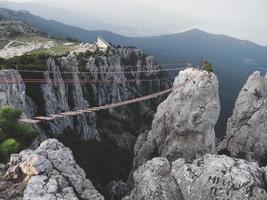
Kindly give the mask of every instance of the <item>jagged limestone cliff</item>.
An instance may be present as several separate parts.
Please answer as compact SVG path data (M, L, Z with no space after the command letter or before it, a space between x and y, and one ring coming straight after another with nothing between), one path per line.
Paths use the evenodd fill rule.
M234 158L224 155L212 155L202 151L203 156L194 159L197 155L195 149L202 145L205 149L206 140L211 142L209 135L205 135L204 140L200 140L199 143L194 143L191 136L188 140L175 140L175 137L171 137L171 142L165 143L166 134L172 136L172 132L178 133L194 121L192 117L187 117L180 123L181 118L175 116L185 116L181 110L186 109L187 113L185 115L194 116L194 106L186 106L188 102L194 102L203 103L207 109L202 109L209 113L195 116L201 116L198 125L202 123L207 123L212 119L217 120L218 113L214 112L219 110L217 98L209 98L216 101L204 101L214 94L217 96L217 90L212 90L208 93L199 89L192 92L191 95L182 95L178 102L173 100L175 95L180 95L179 93L170 95L166 101L160 105L153 121L152 130L148 133L139 137L135 147L135 164L139 164L139 167L134 171L133 176L134 186L132 192L123 200L135 200L158 199L171 200L175 199L184 200L234 199L255 200L267 200L266 167L261 167L255 162L250 162L239 158ZM228 143L227 149L221 149L222 153L228 152L236 157L243 155L248 159L260 162L265 160L264 155L266 142L264 138L265 114L266 78L261 76L259 72L255 72L249 79L243 88L239 95L233 115L229 120L227 130L229 131L225 141L221 146ZM167 148L171 152L175 152L173 157L150 150L154 148L161 149ZM158 121L158 115L170 120L162 121ZM156 155L163 156L146 162L145 161ZM159 132L150 133L158 127L162 127ZM214 123L209 129L205 125L205 130L213 130ZM176 105L185 105L180 107L179 111L176 110ZM185 87L184 91L191 91L190 87ZM203 95L202 98L197 97L200 91ZM212 146L215 147L215 141L212 139ZM195 148L190 148L192 143L193 142ZM182 153L178 151L184 146ZM207 72L196 71L199 74ZM153 145L147 145L148 141L154 141L149 143ZM196 131L191 130L193 136ZM188 131L186 137L191 135ZM184 83L189 79L184 78ZM197 126L188 126L193 127L197 130ZM183 71L179 76L183 77ZM190 96L190 101L186 98ZM160 143L160 147L155 145ZM204 79L209 80L208 76ZM157 113L166 113L160 115ZM171 118L169 112L173 115ZM186 100L184 104L182 100ZM212 86L211 81L208 81ZM206 89L210 87L203 87ZM157 139L164 138L164 140ZM162 142L157 143L158 140Z
M159 81L146 81L152 79L157 79L166 78L165 72L139 72L140 70L144 71L161 69L155 65L154 57L145 55L142 51L131 48L117 48L113 47L105 53L99 53L69 54L62 57L50 58L41 63L37 66L18 66L18 69L45 71L36 73L34 72L17 71L12 69L0 71L4 80L17 80L15 84L6 83L1 86L2 99L0 105L8 105L21 108L24 113L22 117L31 118L34 116L47 116L73 110L76 110L118 102L139 97L160 91L166 89L169 83L165 80ZM136 137L142 131L149 128L152 118L157 106L161 100L160 98L154 100L94 113L85 113L79 116L68 116L57 119L52 122L41 123L39 126L41 132L50 137L56 137L66 145L71 148L78 162L84 169L88 175L98 188L102 188L111 181L115 179L119 179L126 180L131 169L133 149ZM35 83L23 82L23 79L42 79L42 83ZM39 139L34 145L38 145ZM43 134L41 140L45 138Z
M140 70L159 69L155 64L154 58L150 56L146 56L143 52L136 49L128 48L117 48L113 47L106 53L102 53L91 55L84 54L80 55L70 54L65 57L57 58L48 58L46 66L41 67L37 66L35 67L48 72L33 73L25 72L19 73L14 70L2 70L1 75L3 80L18 80L18 84L5 84L1 86L2 99L0 105L9 105L23 109L24 117L32 118L35 115L47 116L73 110L77 110L95 106L103 105L122 101L152 93L167 87L164 81L144 82L140 82L140 79L152 79L165 77L162 72L153 72L141 73L135 72ZM64 117L47 124L45 128L45 132L55 136L71 130L85 140L101 140L101 136L105 135L114 139L121 146L128 149L133 145L134 137L139 134L137 128L141 128L147 127L147 123L142 122L141 116L151 118L153 114L153 102L151 103L141 103L140 105L114 109L102 113L99 117L94 113L85 113L76 117ZM43 80L42 84L23 83L22 78L38 78ZM110 117L112 124L103 119L102 114ZM122 73L125 71L131 71L131 73ZM128 123L127 127L123 123ZM67 80L71 82L63 82Z
M266 154L267 152L267 76L262 76L260 72L254 72L248 79L246 83L243 87L236 101L234 110L232 116L228 119L227 128L227 133L226 137L219 147L219 153L227 154L233 156L247 159L251 161L255 161L264 166L267 164Z
M214 127L218 118L220 110L220 104L218 90L218 81L216 76L212 73L191 68L180 72L174 82L174 87L176 87L166 100L160 104L154 117L151 130L140 135L137 140L135 147L134 169L146 162L148 160L156 156L161 156L166 157L170 160L174 160L178 158L184 158L189 161L191 161L207 153L215 153L215 136Z
M0 89L0 105L11 105L23 111L23 116L21 117L33 117L34 115L34 105L30 98L29 97L25 95L26 91L26 87L18 71L14 70L1 70L0 73L0 82L1 80ZM16 84L17 83L12 84L12 82L19 82Z

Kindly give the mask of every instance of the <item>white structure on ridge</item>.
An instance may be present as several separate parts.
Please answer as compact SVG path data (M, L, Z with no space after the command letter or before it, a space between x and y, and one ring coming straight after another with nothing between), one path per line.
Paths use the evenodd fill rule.
M98 48L102 51L106 51L108 48L109 46L110 48L110 44L104 40L100 35L97 39L97 40L96 44Z

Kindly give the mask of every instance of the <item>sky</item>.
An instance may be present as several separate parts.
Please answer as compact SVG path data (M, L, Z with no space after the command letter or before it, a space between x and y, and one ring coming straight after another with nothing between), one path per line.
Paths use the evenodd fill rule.
M130 27L132 31L127 35L140 36L157 35L171 33L175 33L194 28L198 28L211 33L224 34L241 39L250 40L263 45L267 45L267 0L12 0L18 2L30 2L41 3L49 6L71 11L89 18L92 17L99 20L116 25Z

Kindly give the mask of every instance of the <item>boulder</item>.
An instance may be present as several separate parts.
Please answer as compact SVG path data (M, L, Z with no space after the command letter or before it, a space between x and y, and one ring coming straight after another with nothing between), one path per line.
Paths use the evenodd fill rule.
M196 160L191 164L187 163L184 159L180 159L172 163L172 173L178 184L184 198L188 200L207 200L211 199L242 200L263 200L267 199L266 188L267 190L266 183L264 179L265 175L265 170L259 167L258 164L245 161L241 159L236 159L223 155L224 156L212 155L206 155Z
M45 141L35 150L25 150L17 154L12 155L9 163L9 167L5 175L5 179L1 180L1 185L5 186L15 182L21 182L25 189L24 192L20 186L20 194L24 200L40 199L47 200L66 199L73 200L77 199L100 200L104 200L103 196L98 193L92 184L90 180L86 179L86 174L76 163L73 157L71 150L55 139L50 139ZM5 195L0 190L0 197ZM18 194L16 193L13 186L13 194ZM8 189L4 192L8 193ZM13 196L9 197L13 199Z
M141 166L134 172L134 188L129 196L127 196L122 200L144 200L148 199L163 200L232 200L267 200L267 194L266 176L267 168L260 168L258 164L239 159L232 158L224 155L214 155L208 154L197 159L192 163L188 163L185 159L181 158L171 163L165 158L161 157L152 159Z
M130 195L122 199L125 200L179 200L183 200L183 198L180 191L175 179L174 178L171 173L171 167L169 161L165 158L154 158L153 160L149 161L143 165L134 172L134 184L135 186Z

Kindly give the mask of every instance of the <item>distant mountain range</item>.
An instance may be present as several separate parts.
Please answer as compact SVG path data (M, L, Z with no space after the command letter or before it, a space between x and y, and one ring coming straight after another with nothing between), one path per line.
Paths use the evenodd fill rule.
M221 137L224 133L224 129L226 120L233 108L235 99L242 85L249 75L255 70L264 68L267 69L267 47L261 46L254 43L233 38L223 35L210 34L200 30L196 29L181 33L158 36L146 37L139 38L127 37L116 34L109 31L90 31L61 23L57 21L44 19L25 11L15 11L4 9L0 9L0 19L15 20L24 21L44 32L57 37L64 37L75 38L83 42L94 42L99 34L108 41L114 44L118 44L126 46L135 46L144 50L148 53L155 56L156 60L161 63L190 62L194 64L199 64L201 56L208 60L215 65L215 71L219 78L220 84L221 102L223 111L219 122L217 126L217 134Z
M126 26L117 25L109 23L97 19L92 15L94 14L90 14L89 13L90 17L82 15L82 14L78 12L74 13L70 11L65 10L61 8L56 8L37 3L29 2L22 2L4 1L0 1L0 7L1 7L13 10L26 10L33 14L44 18L47 19L59 21L63 23L65 23L69 25L73 25L77 27L81 27L87 30L111 30L114 32L124 34L122 35L126 35L131 33L135 31L131 28Z

